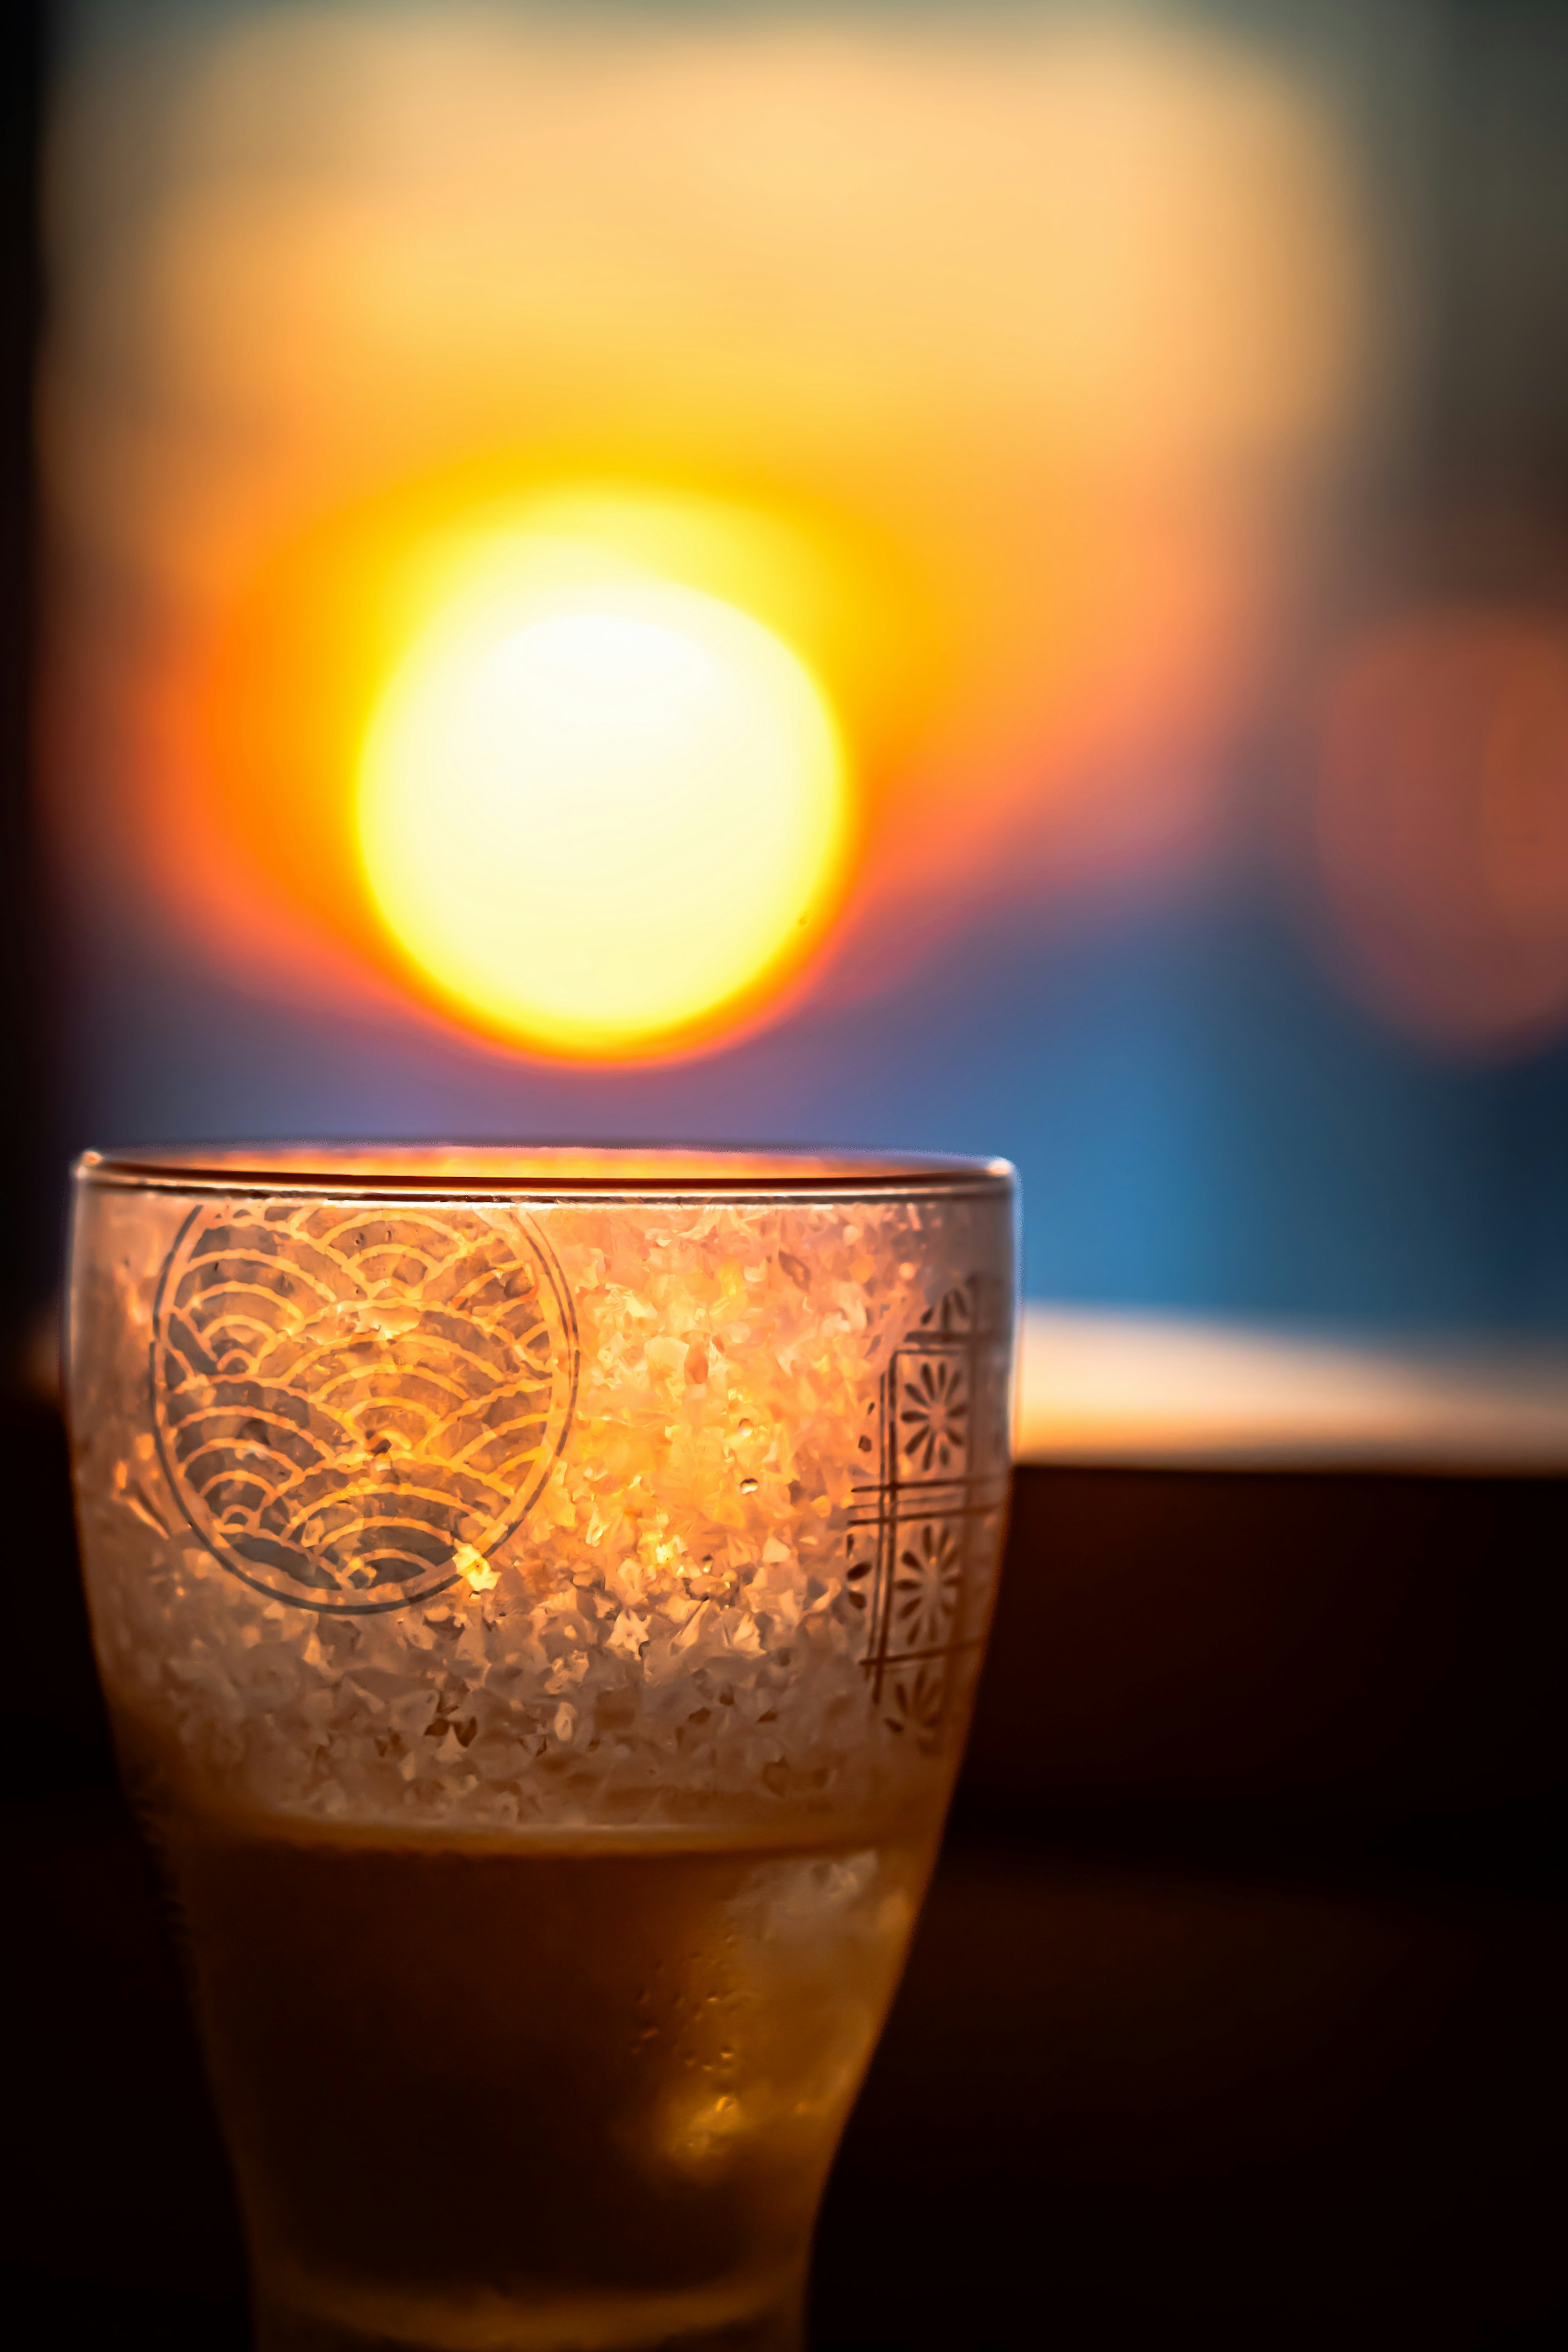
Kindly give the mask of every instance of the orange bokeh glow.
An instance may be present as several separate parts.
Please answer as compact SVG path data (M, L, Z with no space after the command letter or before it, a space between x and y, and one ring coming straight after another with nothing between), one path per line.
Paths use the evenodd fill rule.
M1331 688L1317 806L1317 841L1328 894L1352 982L1388 1017L1434 1043L1473 1050L1520 1050L1555 1032L1568 1017L1568 628L1556 614L1455 605L1415 612L1370 632L1343 661Z
M40 402L61 616L47 701L54 814L84 919L181 938L240 986L333 1013L427 1018L534 1049L618 1058L730 1041L812 992L879 990L1000 900L1168 885L1217 838L1226 764L1286 615L1316 491L1367 374L1352 184L1324 92L1258 47L1192 25L1044 12L979 25L954 11L656 11L499 10L301 4L197 13L133 73L113 41L74 50L52 131L52 320ZM367 731L393 678L479 546L542 533L745 617L805 667L838 730L854 805L789 938L664 1025L550 1034L437 972L366 881L354 799Z
M922 688L904 673L922 646L921 621L909 594L879 574L874 555L835 534L732 499L601 485L528 489L499 467L467 467L366 505L303 538L262 572L210 655L200 695L172 695L161 710L163 841L177 887L231 958L252 938L257 955L276 957L280 923L290 935L294 987L412 990L434 1014L545 1053L625 1060L692 1050L774 1011L806 982L851 878L862 816L853 776L892 739L895 709L919 708ZM648 971L647 1016L575 1017L463 968L460 925L448 925L446 956L411 897L366 855L363 778L368 739L421 645L479 656L497 634L561 604L612 610L629 594L721 645L721 661L744 672L753 751L783 742L782 795L816 810L812 845L784 827L731 921L748 920L752 944L712 961L682 997L665 953L662 979ZM726 806L721 794L704 823L691 807L685 855L671 843L661 879L643 858L647 920L700 921L707 845ZM621 882L614 839L597 847L606 900ZM890 613L901 622L895 662L874 623ZM527 920L528 876L518 872L520 919ZM557 874L553 898L563 913L572 899Z

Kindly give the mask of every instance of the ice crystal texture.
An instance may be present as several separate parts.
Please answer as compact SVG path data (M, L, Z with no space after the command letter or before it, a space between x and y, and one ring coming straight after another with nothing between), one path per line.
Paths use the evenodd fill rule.
M957 1750L994 1578L1005 1491L1010 1224L1005 1197L960 1187L851 1198L426 1199L190 1191L88 1181L79 1207L71 1409L89 1592L105 1683L129 1743L245 1807L331 1821L489 1832L858 1814L927 1801Z

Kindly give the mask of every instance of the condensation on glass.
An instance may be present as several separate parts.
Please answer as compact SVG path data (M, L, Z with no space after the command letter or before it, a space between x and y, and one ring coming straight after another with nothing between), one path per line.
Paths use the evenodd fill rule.
M247 2212L264 2346L500 2342L793 2344L815 2205L901 1964L958 1761L992 1603L1006 1499L1015 1243L1012 1172L1000 1163L737 1154L272 1148L86 1158L78 1172L68 1384L76 1471L94 1633L126 1773L185 1917L203 2034Z
M147 1742L251 1801L308 1815L486 1826L688 1818L728 1802L835 1803L939 1769L960 1725L992 1598L1006 1475L1013 1204L999 1169L702 1155L237 1152L87 1159L79 1173L70 1350L72 1417L94 1624L112 1703Z

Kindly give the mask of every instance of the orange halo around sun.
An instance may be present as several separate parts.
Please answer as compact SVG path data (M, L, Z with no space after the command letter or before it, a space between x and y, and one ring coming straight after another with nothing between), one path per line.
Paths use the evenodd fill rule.
M594 486L539 491L468 477L431 483L325 526L259 581L212 665L200 707L183 719L186 756L171 761L164 826L186 907L199 902L231 958L277 959L286 939L299 991L393 988L463 1029L545 1055L613 1062L686 1054L772 1018L805 983L839 913L856 866L866 772L885 707L909 708L907 685L888 693L886 646L866 614L888 614L886 592L856 593L866 562L822 531L726 499ZM902 661L921 642L905 598Z

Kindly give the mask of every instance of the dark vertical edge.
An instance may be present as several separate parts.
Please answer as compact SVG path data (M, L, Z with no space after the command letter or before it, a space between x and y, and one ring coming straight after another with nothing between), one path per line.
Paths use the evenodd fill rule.
M54 1167L47 929L42 904L39 831L33 789L33 694L37 646L37 507L34 462L33 383L42 306L37 184L46 43L46 11L40 0L11 0L0 13L0 1101L5 1109L0 1153L0 1241L6 1385L17 1381L24 1347L55 1278L58 1221Z

